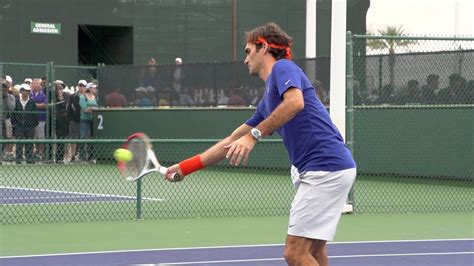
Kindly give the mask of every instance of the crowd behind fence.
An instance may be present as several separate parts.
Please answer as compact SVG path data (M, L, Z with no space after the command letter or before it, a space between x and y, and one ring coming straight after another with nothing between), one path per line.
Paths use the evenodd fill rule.
M43 64L0 63L2 78L1 126L2 132L1 148L2 202L5 206L2 219L4 223L125 219L133 219L136 215L137 201L143 202L143 217L148 218L281 215L286 214L293 192L288 177L289 167L252 167L235 169L222 165L210 168L183 184L164 184L157 178L146 179L143 185L144 193L138 200L136 184L121 181L111 159L111 149L118 144L103 140L87 140L94 137L90 113L83 111L101 107L125 108L224 107L255 107L262 96L264 84L256 77L250 77L244 63L209 63L132 66L62 66L51 63ZM420 145L424 145L423 152L429 152L431 138L419 138L403 130L417 127L396 117L408 114L394 111L405 107L423 114L425 128L437 124L436 130L448 140L450 135L467 138L461 152L450 150L449 140L443 144L452 156L452 167L456 166L456 156L472 156L471 124L455 123L456 117L442 115L445 108L460 110L460 114L471 113L474 107L474 38L419 38L401 37L410 45L381 50L372 42L383 41L394 46L398 37L356 36L352 37L354 52L348 62L353 65L354 119L368 128L378 128L381 122L394 125L381 128L368 138L355 134L354 142L357 155L357 147L370 147L371 143L385 144L387 139L408 136L403 141L405 150L390 147L373 149L369 167L361 165L355 189L355 210L359 212L393 212L470 211L473 179L470 169L462 169L460 177L391 172L386 162L397 164L407 158L424 163L419 168L430 169L435 162L428 162L419 156ZM324 74L329 66L327 58L294 60L312 80L317 94L324 104L329 105L330 78ZM209 142L191 142L172 146L165 146L163 154L169 154L170 158L163 158L165 163L173 163L192 152L202 151ZM31 109L26 110L21 100L33 92L32 99L39 91L45 95L44 105L30 104ZM270 160L278 141L262 145L260 155ZM361 110L376 110L377 114L368 113ZM442 126L454 122L456 128Z

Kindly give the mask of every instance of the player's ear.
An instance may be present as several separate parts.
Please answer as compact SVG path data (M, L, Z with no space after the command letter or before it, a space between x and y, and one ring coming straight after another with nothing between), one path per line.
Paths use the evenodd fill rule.
M268 50L268 43L264 42L262 45L262 49L264 53L265 54Z

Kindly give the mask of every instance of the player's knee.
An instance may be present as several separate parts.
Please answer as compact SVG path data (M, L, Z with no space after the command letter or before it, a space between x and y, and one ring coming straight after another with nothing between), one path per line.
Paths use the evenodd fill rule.
M286 246L284 250L284 257L288 265L297 265L297 263L301 257L301 256L300 252L296 251L298 250L290 246Z

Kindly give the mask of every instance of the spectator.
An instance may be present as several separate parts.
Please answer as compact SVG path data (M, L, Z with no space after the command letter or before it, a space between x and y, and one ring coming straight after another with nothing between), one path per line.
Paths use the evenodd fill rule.
M46 114L46 110L48 101L45 93L41 85L42 80L39 78L34 78L31 87L30 98L36 103L36 107L39 112L38 117L39 122L35 130L35 139L45 139ZM41 161L44 157L44 144L36 144L36 159Z
M8 88L11 88L13 85L13 81L11 77L12 76L8 76L8 75L4 77L4 79L6 82Z
M20 139L33 139L35 134L35 129L39 123L38 119L37 110L37 105L35 101L30 98L30 86L27 84L22 84L20 88L20 98L16 100L16 103L13 115L12 116L12 121L14 128L15 138ZM26 144L18 143L16 151L16 163L21 164L24 155L27 163L34 163L33 154L33 144Z
M141 78L142 82L141 86L146 87L150 86L157 90L159 89L159 78L157 70L157 63L155 59L154 58L150 58L147 63L146 67L142 73L142 77Z
M30 87L33 80L30 78L25 78L24 83L29 85Z
M324 85L321 81L317 80L312 84L315 90L316 94L321 102L324 104L322 105L328 106L329 104L329 97Z
M437 96L437 102L447 104L458 104L465 103L468 96L465 90L466 81L460 74L454 73L449 76L449 82L448 87L441 90L440 91Z
M190 106L194 105L194 102L191 96L190 97L190 92L188 88L181 88L181 90L179 94L179 99L180 105L185 106Z
M65 86L64 82L60 80L57 80L53 83L55 91L55 101L53 111L54 109L55 127L56 139L63 139L67 137L68 133L68 123L69 125L67 110L66 110L68 94L64 92ZM59 164L65 163L64 162L65 147L64 143L58 143L56 146L55 162Z
M421 87L420 99L421 103L426 104L435 104L436 102L436 96L439 91L439 75L433 74L428 75L426 82L428 83Z
M147 89L143 87L135 88L136 94L135 100L133 105L135 106L142 107L150 107L154 106L154 104L151 98L148 96Z
M96 98L97 101L99 97L98 94L98 86L96 81L92 81L93 82L87 84L89 85L92 95L93 94ZM86 88L87 90L87 85Z
M361 90L361 86L359 81L354 79L353 82L353 105L361 105L363 104L365 100L364 91Z
M406 88L397 99L399 105L400 104L418 104L420 103L419 94L419 82L416 80L410 80L407 82L407 86Z
M372 90L370 94L367 96L366 101L369 104L374 104L376 103L378 98L380 97L379 95L379 91L375 89L373 90Z
M80 122L80 139L88 139L92 137L92 111L98 107L97 99L94 93L96 86L94 83L88 83L84 94L80 96L80 100L79 101L81 109ZM92 154L91 145L86 144L88 145L84 145L85 148L80 154L85 161L92 161Z
M469 80L466 84L466 90L468 94L467 94L466 98L467 104L474 104L474 80Z
M158 102L158 106L160 107L169 108L172 104L172 89L168 88L164 88L160 94L160 96ZM173 94L174 96L174 93Z
M127 103L127 101L124 95L120 92L122 90L118 87L110 93L105 96L105 102L106 106L114 108L120 108L126 105Z
M182 82L185 76L184 75L182 68L182 59L178 57L178 58L175 59L175 68L173 74L173 88L179 93L181 90Z
M87 82L84 80L79 80L77 86L78 90L72 95L68 98L66 110L68 117L69 124L68 131L68 139L78 139L80 136L80 121L81 115L80 96L84 94L86 89ZM70 162L73 163L76 161L76 157L78 150L78 145L75 143L71 143L68 148L69 152Z
M243 97L242 98L242 93L240 88L235 88L230 91L230 93L227 105L229 106L238 107L244 107L245 105L245 101Z
M182 67L182 59L178 57L175 60L175 68L173 74L173 79L172 88L176 93L176 95L180 95L182 90L183 90L182 85L183 81L185 77ZM181 99L177 99L178 101ZM178 103L175 104L179 104L179 101Z
M396 102L395 98L393 94L394 89L392 85L388 84L384 86L383 85L381 94L374 102L374 104L379 104L377 105L384 104L393 104Z
M11 118L11 113L15 108L16 101L14 96L9 89L11 89L10 85L12 81L7 78L10 76L6 76L6 80L2 82L2 95L3 107L1 121L3 124L2 131L2 135L4 139L13 139L13 128ZM8 161L14 158L13 149L13 144L6 144L4 147L4 159Z
M42 77L41 80L41 87L46 94L47 88L47 79L46 77Z
M265 92L265 88L264 86L259 88L258 87L256 94L256 96L252 99L250 105L251 103L251 105L256 107L260 101L262 99Z
M220 106L224 106L224 107L228 104L230 93L231 95L231 89L227 88L223 90L222 89L220 95L218 96L217 105Z
M18 99L20 97L20 93L19 90L21 85L13 85L15 86L11 87L11 94L16 98L14 99Z

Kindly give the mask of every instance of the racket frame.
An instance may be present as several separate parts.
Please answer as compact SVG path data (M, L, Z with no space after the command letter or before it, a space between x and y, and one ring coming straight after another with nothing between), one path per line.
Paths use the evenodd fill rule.
M145 166L142 170L139 175L135 177L133 176L126 176L125 179L130 182L135 181L150 173L154 172L158 172L164 176L169 168L162 166L159 162L153 149L153 147L149 138L145 133L141 132L137 132L129 136L126 141L122 144L122 148L128 149L128 144L135 139L140 138L146 146L146 160ZM119 170L124 176L125 168L125 162L118 162L117 166ZM181 181L182 177L176 172L172 177L173 182ZM150 163L154 166L151 168L147 168L150 164Z

